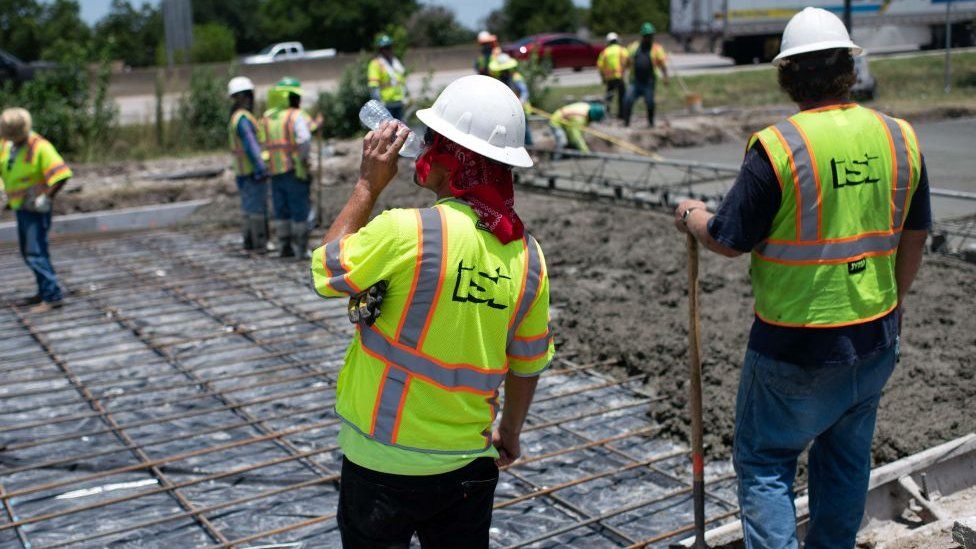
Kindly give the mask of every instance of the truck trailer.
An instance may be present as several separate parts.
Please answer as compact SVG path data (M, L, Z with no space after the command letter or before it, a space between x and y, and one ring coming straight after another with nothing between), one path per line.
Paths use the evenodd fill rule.
M734 59L737 65L770 61L778 52L781 33L792 15L808 6L823 8L843 17L844 1L840 0L672 0L670 4L671 33L688 48L694 38L706 37L712 49L721 41L721 55ZM947 14L947 0L852 0L852 37L859 45L872 51L922 49L944 46ZM949 14L952 47L964 47L974 45L974 21L976 17L976 0L952 0Z

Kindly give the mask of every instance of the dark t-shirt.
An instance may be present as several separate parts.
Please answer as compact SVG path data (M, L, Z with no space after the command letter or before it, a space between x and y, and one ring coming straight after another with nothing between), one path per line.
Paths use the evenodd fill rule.
M898 310L881 318L862 324L836 328L790 328L769 324L756 317L750 333L749 349L776 360L798 364L851 364L877 351L892 346L898 334ZM736 181L708 225L709 234L718 242L737 251L748 253L768 235L781 202L781 193L777 179L764 149L757 142L747 153ZM932 227L928 177L923 156L919 184L911 201L904 225L904 230L927 230Z
M654 44L648 45L646 49L642 43L636 50L633 59L633 78L635 82L641 83L645 83L653 81L655 77L653 62L650 55Z

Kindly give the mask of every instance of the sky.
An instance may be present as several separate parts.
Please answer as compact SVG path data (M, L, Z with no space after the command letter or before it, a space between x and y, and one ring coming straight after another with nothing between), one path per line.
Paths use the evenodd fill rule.
M472 29L478 30L481 22L489 12L502 6L504 0L428 0L421 2L427 4L436 4L450 7L454 9L460 22ZM80 0L82 18L89 24L96 22L107 13L112 0ZM144 3L158 4L160 0L133 0L133 4L138 5ZM589 6L590 0L572 0L576 5L584 7Z

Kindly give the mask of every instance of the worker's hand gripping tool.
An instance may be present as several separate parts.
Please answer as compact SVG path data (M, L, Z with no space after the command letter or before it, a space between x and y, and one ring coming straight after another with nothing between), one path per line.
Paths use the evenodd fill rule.
M371 326L381 314L380 306L382 303L387 287L386 281L380 281L364 291L354 295L350 298L347 309L348 317L351 323L367 327Z

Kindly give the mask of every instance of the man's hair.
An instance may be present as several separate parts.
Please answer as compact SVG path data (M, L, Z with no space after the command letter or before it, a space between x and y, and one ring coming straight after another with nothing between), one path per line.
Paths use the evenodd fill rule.
M781 88L797 103L809 103L822 101L828 99L846 99L856 81L853 58L849 49L831 49L792 56L784 60L778 69L778 81Z
M19 143L25 140L29 137L31 131L32 123L31 114L25 109L17 107L5 109L0 116L0 138L6 139L15 143Z

